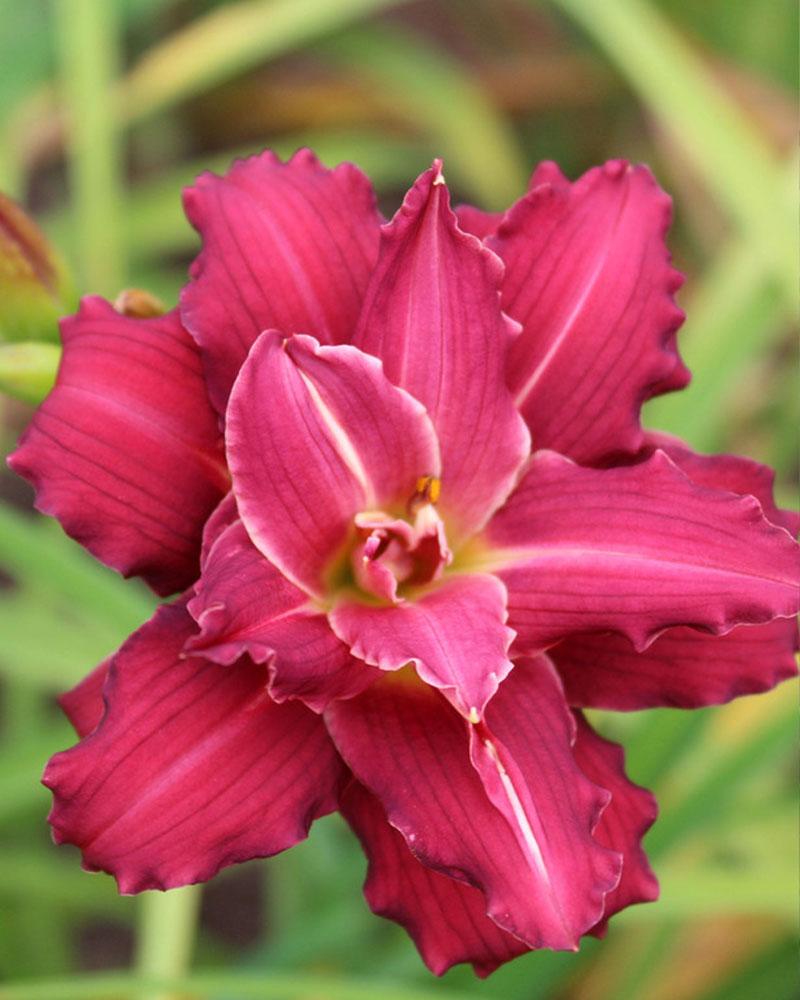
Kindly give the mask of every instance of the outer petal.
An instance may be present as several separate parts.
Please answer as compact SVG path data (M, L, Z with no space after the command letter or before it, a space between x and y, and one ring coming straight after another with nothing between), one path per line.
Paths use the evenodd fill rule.
M691 480L700 485L744 495L753 495L758 499L768 520L786 529L795 538L800 528L800 516L797 512L778 508L773 495L775 472L767 466L741 456L722 454L707 455L694 452L686 443L671 435L650 431L645 434L643 457L649 456L657 449L664 450Z
M577 737L574 748L574 756L581 771L592 781L611 792L611 801L604 811L594 832L595 840L623 855L622 875L618 886L606 896L603 921L591 931L601 937L605 931L609 917L632 904L652 901L658 898L659 886L641 846L641 839L654 823L658 813L657 803L651 793L627 780L624 769L624 752L620 746L599 736L580 713L574 713L577 721Z
M689 628L669 628L644 652L637 652L624 636L600 633L571 636L550 651L564 682L569 702L576 705L626 711L665 706L692 708L724 703L738 696L762 692L797 674L798 628L795 620L786 618L757 626L741 626L722 636L709 636Z
M456 207L455 211L460 228L484 241L495 235L507 216L517 206L512 206L508 212L487 212L466 203ZM541 161L534 170L529 181L528 192L543 184L551 185L556 188L568 190L571 184L564 176L557 165L551 161Z
M96 557L126 575L142 575L159 594L169 594L190 584L196 577L202 525L228 486L217 421L207 399L196 348L174 313L146 321L121 316L104 299L84 298L78 314L61 322L64 351L55 387L40 408L9 463L14 470L31 482L37 491L36 508L59 519L66 532L86 546Z
M494 234L504 217L504 212L496 213L484 211L468 204L456 206L455 212L459 227L465 232L473 235L482 240Z
M798 548L785 531L766 521L757 500L694 485L661 451L639 466L600 470L582 468L553 452L537 453L519 489L491 524L485 538L494 549L495 567L508 588L510 624L518 632L517 649L538 650L574 632L611 629L625 635L642 650L667 626L684 624L722 635L739 623L764 623L797 611Z
M214 510L204 526L201 549L201 574L205 567L209 553L217 539L224 530L239 519L235 496L231 490L223 498Z
M356 324L362 300L377 254L380 221L371 184L355 166L345 163L332 170L325 169L309 150L301 150L285 164L269 151L235 163L223 178L206 172L184 194L185 209L190 222L202 235L204 248L192 267L193 280L184 290L181 301L182 319L203 350L212 399L222 414L230 389L252 343L264 329L277 328L287 335L296 332L312 333L323 343L349 342Z
M343 599L329 614L331 627L357 657L384 670L397 670L412 662L423 681L441 690L463 716L476 722L512 666L507 654L515 633L506 626L506 590L497 578L487 574L470 574L449 577L420 597L397 605L374 606Z
M671 299L682 278L671 266L663 238L671 216L670 201L644 166L630 167L623 161L613 161L568 185L548 164L538 171L531 189L510 211L488 244L506 263L502 307L524 327L509 353L508 376L514 398L531 431L535 447L552 448L587 464L611 454L637 452L643 439L638 416L642 403L653 395L685 386L689 377L675 350L675 334L684 316Z
M626 711L667 705L687 708L726 702L737 696L764 691L797 673L798 628L794 619L779 619L763 626L741 626L722 637L709 636L688 628L667 629L646 651L638 653L623 636L601 633L572 636L550 651L561 674L571 703ZM798 518L794 512L777 509L772 495L774 474L768 467L734 455L698 455L677 438L649 432L645 443L646 455L662 447L695 483L757 498L769 520L796 535Z
M297 697L316 711L321 711L331 699L359 693L378 676L379 672L351 656L348 648L332 632L326 617L309 602L308 595L289 582L252 544L241 522L237 520L223 531L209 551L202 576L187 607L201 628L187 643L186 650L224 664L231 664L244 654L268 666L270 695L275 702Z
M244 659L231 668L179 655L193 628L193 623L182 605L160 607L154 618L130 639L114 657L106 690L108 709L99 727L76 747L52 757L42 781L55 792L50 820L56 840L80 846L86 869L112 872L124 893L204 881L226 864L276 853L304 837L312 820L334 808L342 769L319 718L299 704L276 705L266 696L264 668Z
M226 444L239 513L253 542L287 577L310 593L323 593L323 577L348 537L357 511L406 503L413 495L418 477L439 472L438 445L430 422L421 405L386 379L377 360L350 346L322 347L312 338L298 335L285 342L276 331L265 332L253 348L233 390L227 416Z
M104 660L79 683L58 698L59 704L80 738L94 730L101 720L105 711L105 704L103 695L111 661L110 657Z
M439 975L460 962L471 962L479 976L484 977L502 964L528 950L528 946L501 929L486 915L486 899L478 889L426 867L417 860L399 832L389 824L381 804L364 787L352 781L340 802L340 809L359 837L370 862L364 892L371 909L377 914L399 922L409 933L431 971Z
M558 681L545 658L517 665L488 707L486 726L470 727L431 689L388 677L357 698L330 705L325 717L337 746L359 781L380 799L390 823L402 833L410 849L424 865L484 890L488 914L499 926L533 947L576 948L578 938L602 917L604 896L619 880L619 857L596 844L590 835L609 796L583 777L575 765L570 745L574 735Z
M420 400L430 413L442 448L443 471L441 505L465 536L480 528L510 492L529 447L529 438L504 383L505 357L515 329L500 311L498 291L503 271L498 259L475 239L458 229L438 162L418 179L392 223L383 230L380 259L369 288L355 341L356 345L382 359L388 378Z

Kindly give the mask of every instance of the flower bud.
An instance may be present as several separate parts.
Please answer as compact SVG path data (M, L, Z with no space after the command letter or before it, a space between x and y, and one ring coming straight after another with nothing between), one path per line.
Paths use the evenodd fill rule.
M72 285L65 264L38 227L16 203L0 193L0 341L41 340L58 340L58 317L71 310L73 303Z
M149 292L138 288L129 288L120 292L114 303L114 307L117 311L130 318L145 319L152 318L162 315L166 312L166 307L161 300Z

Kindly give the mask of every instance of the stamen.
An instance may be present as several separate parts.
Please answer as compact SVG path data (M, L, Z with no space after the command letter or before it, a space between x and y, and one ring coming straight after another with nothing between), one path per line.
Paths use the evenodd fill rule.
M422 506L426 504L431 504L435 505L439 499L441 491L441 479L432 475L425 475L417 479L415 491L408 503L408 507L409 513L414 514Z

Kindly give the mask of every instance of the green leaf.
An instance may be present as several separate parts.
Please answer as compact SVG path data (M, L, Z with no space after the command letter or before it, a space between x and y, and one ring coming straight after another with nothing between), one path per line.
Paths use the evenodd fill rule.
M732 975L720 982L715 982L709 991L697 1000L752 1000L761 996L773 1000L795 1000L797 993L797 947L795 935L791 934L788 938L770 944L756 955L735 969Z
M73 977L10 983L0 986L0 1000L104 1000L128 998L144 992L160 992L170 995L190 995L194 998L207 998L221 993L232 1000L309 1000L312 996L330 1000L416 1000L464 1000L475 995L452 990L398 985L389 980L366 980L338 979L335 975L318 974L254 975L231 972L208 972L174 980L159 980L118 974L79 975Z
M5 848L0 856L0 899L35 899L49 907L57 907L65 913L95 913L117 918L132 913L134 902L119 895L110 876L90 877L76 864L74 854L67 859L56 855L55 851L48 850L46 854L29 848Z
M43 400L54 384L62 349L56 345L36 342L23 342L12 344L0 344L0 391L28 403L38 404Z
M123 227L128 255L137 261L153 261L162 255L191 251L199 245L197 235L185 218L181 203L181 188L194 182L198 174L206 170L221 174L227 171L234 159L252 155L262 149L262 144L254 143L183 163L154 180L138 185L129 191L126 201ZM415 169L424 161L427 151L419 141L388 134L384 131L365 129L312 131L293 134L270 140L270 147L285 158L304 145L312 148L323 162L331 166L346 160L356 163L371 179L377 188L406 186ZM45 230L61 245L69 246L71 234L70 220L62 210L44 219ZM140 270L136 275L137 282L160 293L164 290L151 277Z
M68 161L70 183L76 230L80 233L78 260L83 285L107 296L115 296L123 285L125 271L120 230L120 214L124 191L120 123L113 104L113 91L117 76L120 27L117 2L98 3L94 0L58 0L54 5L57 35L61 51L61 87L67 115Z
M785 756L796 741L796 722L793 712L775 717L742 742L727 749L715 760L704 754L704 765L700 779L676 801L672 800L646 838L644 847L652 857L657 857L697 831L719 821L726 803L730 800L733 790L754 775L763 771Z
M369 14L393 6L398 6L406 0L239 0L224 4L196 19L149 50L121 83L118 94L120 116L129 124L163 111L178 102L194 96L223 81Z
M156 601L138 581L125 582L117 574L101 565L75 543L66 537L54 522L21 514L6 504L0 504L0 563L22 586L29 586L41 597L48 595L88 609L100 620L121 631L130 632L151 616Z
M788 302L796 301L797 287L796 269L797 251L796 212L784 197L783 168L756 130L738 110L708 68L654 5L643 0L604 0L595 3L584 0L550 0L590 34L624 76L689 159L709 191L765 257L779 281Z
M510 126L475 80L469 69L424 39L395 28L372 27L349 31L323 46L321 51L333 58L350 73L368 82L371 94L411 128L426 135L433 154L445 156L445 174L489 209L504 209L525 190L530 170Z

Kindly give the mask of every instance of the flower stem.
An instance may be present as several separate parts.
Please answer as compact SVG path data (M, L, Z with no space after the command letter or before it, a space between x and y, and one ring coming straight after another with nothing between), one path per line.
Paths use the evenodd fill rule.
M60 0L56 5L56 27L60 45L62 92L67 112L69 133L68 162L75 221L79 238L81 279L86 287L112 297L119 291L123 281L122 243L119 222L122 186L121 134L111 100L117 68L119 3L94 0Z
M136 971L139 977L162 980L179 979L189 970L201 899L202 885L193 885L164 892L147 892L141 897L139 919L136 962ZM172 995L159 992L143 994L140 1000L176 1000Z

